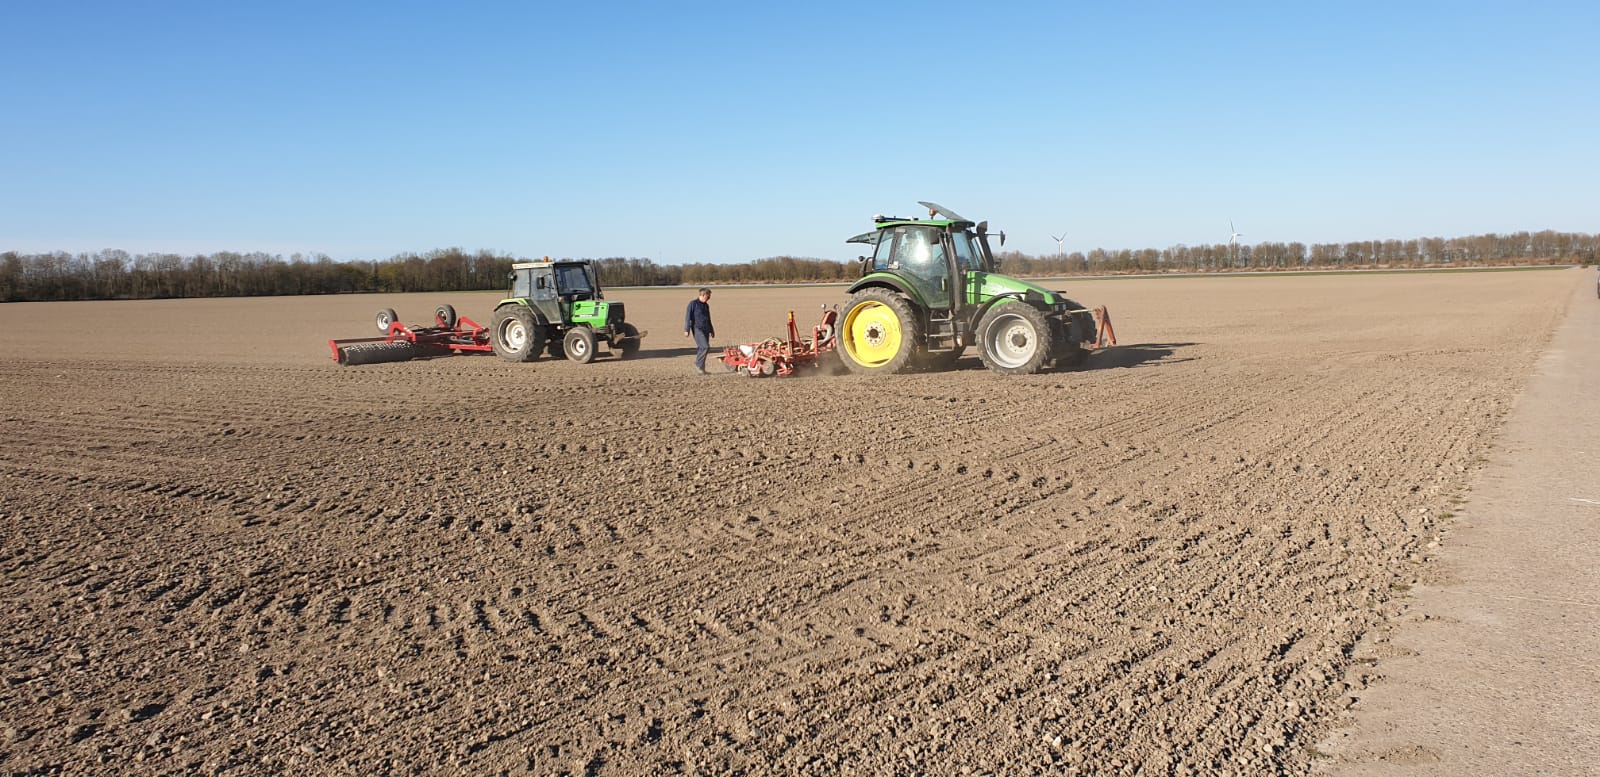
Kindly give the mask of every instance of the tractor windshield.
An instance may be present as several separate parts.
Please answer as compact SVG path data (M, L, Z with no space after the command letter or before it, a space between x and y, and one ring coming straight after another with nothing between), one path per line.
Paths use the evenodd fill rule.
M958 265L964 271L980 271L984 269L981 252L973 242L971 232L964 231L952 231L951 236Z
M573 299L582 298L594 299L594 286L588 271L588 266L582 264L556 265L557 287L562 295Z
M999 271L999 263L995 258L987 234L979 233L973 239L973 247L978 249L981 265L980 269L986 269L990 271ZM1004 234L1002 234L1002 246Z

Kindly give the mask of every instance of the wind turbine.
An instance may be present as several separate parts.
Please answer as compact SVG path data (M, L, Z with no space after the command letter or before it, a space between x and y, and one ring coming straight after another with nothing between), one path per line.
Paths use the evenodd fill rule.
M1236 265L1236 253L1237 239L1244 234L1237 231L1231 219L1230 220L1230 237L1228 242L1230 257L1230 266Z
M1237 242L1237 238L1243 236L1243 233L1238 233L1233 223L1230 219L1230 231L1231 233L1229 241L1229 246L1234 246Z
M1064 240L1066 236L1065 231L1059 236L1051 235L1052 239L1058 243L1058 257L1064 254Z

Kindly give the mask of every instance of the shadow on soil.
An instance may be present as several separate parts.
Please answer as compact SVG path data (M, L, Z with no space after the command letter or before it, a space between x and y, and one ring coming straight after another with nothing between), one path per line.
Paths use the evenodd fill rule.
M628 359L634 360L693 357L696 352L695 346L657 349L642 349ZM719 358L725 346L714 344L708 352L708 361Z
M1111 347L1103 352L1093 353L1078 367L1054 371L1061 372L1093 371L1105 369L1138 367L1154 363L1172 364L1192 360L1192 357L1172 358L1177 350L1198 343L1150 343ZM952 371L981 371L986 369L979 357L968 355L956 362Z
M1160 363L1175 365L1181 361L1190 361L1190 358L1173 358L1174 353L1191 345L1199 345L1194 342L1143 342L1137 345L1117 345L1100 353L1091 353L1090 358L1077 368L1069 369L1069 373L1091 369L1133 368ZM626 360L635 361L650 358L694 358L694 346L683 349L642 350ZM959 373L984 369L984 363L969 353L951 369ZM714 344L706 356L707 369L722 356L723 345Z
M1112 347L1105 352L1091 355L1081 369L1098 369L1139 367L1156 362L1171 364L1193 360L1194 357L1172 358L1179 349L1199 344L1190 342L1182 343L1147 343Z

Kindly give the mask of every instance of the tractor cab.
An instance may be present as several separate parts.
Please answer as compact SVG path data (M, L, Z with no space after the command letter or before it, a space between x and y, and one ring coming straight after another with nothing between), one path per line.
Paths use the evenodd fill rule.
M932 203L920 203L929 208L930 220L876 216L874 230L851 238L846 242L872 245L872 255L861 257L863 276L881 273L892 275L900 281L901 290L916 299L933 316L943 316L977 301L971 292L984 287L983 279L996 265L988 240L987 222L974 223Z
M509 297L526 300L548 320L555 321L571 320L572 303L588 300L603 299L592 265L586 262L521 262L513 264Z

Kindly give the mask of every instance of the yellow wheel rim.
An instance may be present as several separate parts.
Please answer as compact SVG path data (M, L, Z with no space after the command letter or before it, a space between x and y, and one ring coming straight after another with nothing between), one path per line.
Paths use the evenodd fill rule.
M853 308L848 314L843 326L843 343L846 350L857 363L870 367L885 364L899 352L902 342L901 322L893 309L881 302L867 301Z

